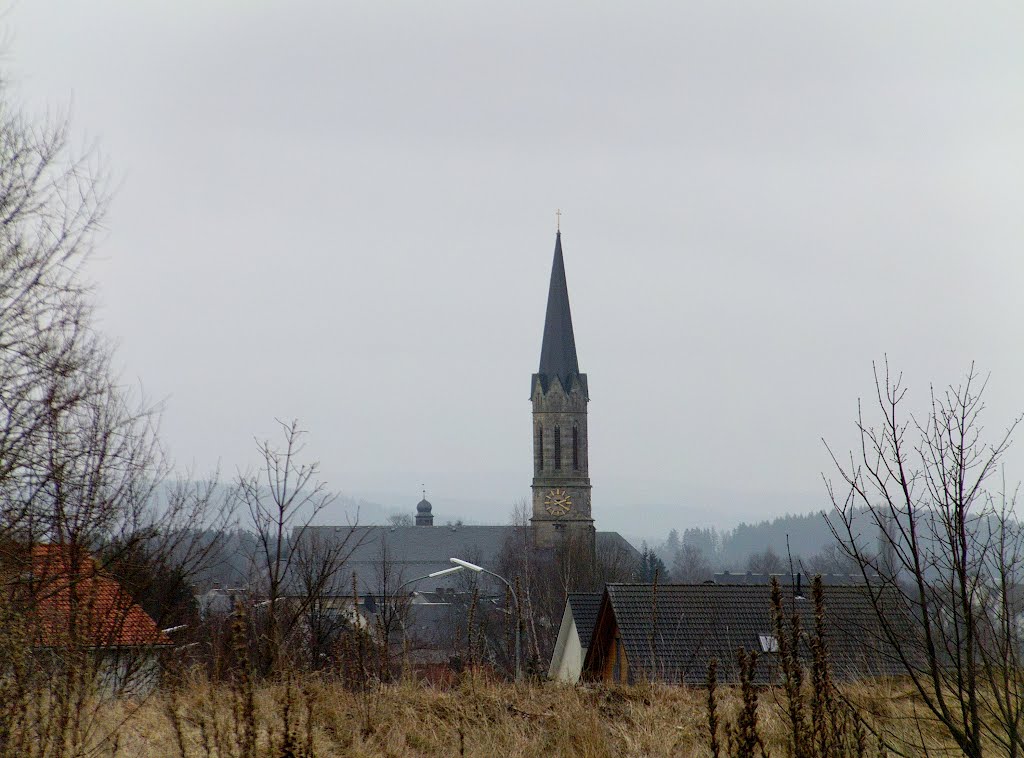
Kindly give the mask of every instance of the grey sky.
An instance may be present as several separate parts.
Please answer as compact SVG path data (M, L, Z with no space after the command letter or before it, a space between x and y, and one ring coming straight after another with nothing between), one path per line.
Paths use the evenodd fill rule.
M597 525L635 535L814 508L824 503L822 435L843 450L852 444L856 398L871 392L871 362L887 353L924 403L928 381L954 381L973 359L991 374L988 423L994 431L1024 407L1024 303L1024 7L1017 3L694 3L152 2L24 1L9 10L6 68L19 96L35 111L72 104L76 141L96 140L119 187L95 264L104 330L119 340L124 375L167 403L162 432L176 459L206 469L220 460L226 472L253 462L252 436L273 433L273 417L300 417L327 482L343 491L411 509L425 480L437 515L500 523L528 489L531 474L529 378L537 365L557 206L563 209L564 248L581 367L591 379L591 469ZM1021 477L1024 450L1017 450L1009 474Z

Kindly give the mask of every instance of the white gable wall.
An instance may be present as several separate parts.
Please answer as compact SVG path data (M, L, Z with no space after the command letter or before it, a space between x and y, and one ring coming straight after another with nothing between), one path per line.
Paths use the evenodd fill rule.
M548 672L549 679L574 684L579 681L586 650L582 648L574 617L573 617L570 604L567 601Z

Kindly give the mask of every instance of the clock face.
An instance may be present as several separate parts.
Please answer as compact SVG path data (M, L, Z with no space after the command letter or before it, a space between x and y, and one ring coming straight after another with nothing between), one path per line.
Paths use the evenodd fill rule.
M570 511L572 507L572 502L571 495L564 490L556 488L548 492L545 497L545 509L549 515L560 516L564 515Z

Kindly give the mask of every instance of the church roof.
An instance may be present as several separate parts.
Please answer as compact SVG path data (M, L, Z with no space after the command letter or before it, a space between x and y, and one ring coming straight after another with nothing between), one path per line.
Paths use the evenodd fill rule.
M387 526L368 525L364 526L309 526L302 536L321 546L346 542L342 553L347 556L344 569L336 580L337 592L343 595L351 594L351 573L357 574L362 591L376 591L385 554L393 577L401 575L403 581L451 567L450 557L459 557L495 570L507 542L513 539L523 539L522 527L504 525ZM619 550L636 557L638 552L619 533L598 531L596 535L597 551ZM438 587L459 587L460 581L457 574L425 581L412 589L432 590Z
M566 391L570 390L573 376L580 376L574 337L561 242L560 232L557 232L547 305L539 369L538 374L542 381L545 391L551 379L558 377ZM582 383L585 391L585 379Z

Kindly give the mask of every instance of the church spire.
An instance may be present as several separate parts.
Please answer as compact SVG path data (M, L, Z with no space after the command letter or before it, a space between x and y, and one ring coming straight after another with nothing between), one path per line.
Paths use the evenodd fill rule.
M558 377L567 392L571 387L572 377L579 375L579 369L570 309L561 243L560 230L556 234L556 241L549 290L539 369L538 371L545 385L553 378Z
M572 554L580 557L586 566L593 563L595 539L591 509L591 485L589 477L587 408L589 400L587 377L579 371L559 230L556 237L539 369L531 381L531 399L533 410L533 430L534 474L532 488L532 524L537 545L547 548L563 544L572 546ZM572 542L564 541L572 535Z

